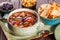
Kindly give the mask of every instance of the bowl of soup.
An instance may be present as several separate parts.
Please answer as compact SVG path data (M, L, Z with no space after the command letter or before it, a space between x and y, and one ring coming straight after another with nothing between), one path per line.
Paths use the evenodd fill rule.
M17 9L11 12L8 17L7 19L8 23L12 26L9 26L9 28L12 32L13 31L14 34L19 35L31 35L33 36L37 34L37 28L39 24L40 20L39 16L38 16L37 12L34 11L30 9L22 8L21 9ZM33 34L34 35L32 35L32 34Z

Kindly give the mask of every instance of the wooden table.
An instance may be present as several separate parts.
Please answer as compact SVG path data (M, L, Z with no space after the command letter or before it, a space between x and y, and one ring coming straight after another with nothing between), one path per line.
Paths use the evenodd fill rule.
M14 7L15 9L20 8L21 8L21 0L0 0L0 4L2 2L7 2L5 1L10 2L14 5ZM46 3L53 3L51 2L55 1L60 4L60 0L37 0L37 2L36 11L38 9L39 5ZM0 40L7 40L1 28L0 26ZM2 17L1 16L1 12L0 15L0 20Z

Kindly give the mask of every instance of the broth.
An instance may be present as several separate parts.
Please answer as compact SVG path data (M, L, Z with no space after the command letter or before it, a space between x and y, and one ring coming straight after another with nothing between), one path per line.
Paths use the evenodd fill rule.
M28 27L33 25L37 22L37 18L38 19L36 14L31 12L26 11L23 11L14 13L10 16L9 15L9 19L8 19L10 24L14 25L15 27L19 27L23 28Z

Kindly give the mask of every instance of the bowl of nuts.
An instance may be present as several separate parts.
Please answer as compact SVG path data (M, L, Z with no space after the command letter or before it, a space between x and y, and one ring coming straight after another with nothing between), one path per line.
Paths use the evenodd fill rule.
M47 24L48 25L54 25L60 23L60 5L55 2L54 2L50 4L42 4L38 10L38 12L43 23Z
M36 8L36 6L37 0L22 0L21 3L21 4L23 8L27 8L35 10Z

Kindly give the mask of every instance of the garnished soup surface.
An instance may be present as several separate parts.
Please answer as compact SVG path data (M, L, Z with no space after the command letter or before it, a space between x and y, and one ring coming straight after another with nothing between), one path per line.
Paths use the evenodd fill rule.
M38 18L37 19L37 15L34 13L26 11L22 11L20 12L16 12L9 16L8 20L10 24L14 25L13 26L22 28L29 27L30 25L30 27L36 23Z

